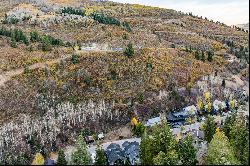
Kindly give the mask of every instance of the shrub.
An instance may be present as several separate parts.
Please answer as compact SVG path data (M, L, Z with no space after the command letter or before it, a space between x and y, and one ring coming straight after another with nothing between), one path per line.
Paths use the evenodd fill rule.
M140 122L135 125L134 126L132 130L133 134L137 136L141 136L144 132L145 128L145 126Z
M141 93L138 95L138 100L141 105L144 101L144 95L145 94Z
M70 14L79 15L84 17L86 15L86 11L81 9L75 9L71 7L65 7L62 9L62 13L66 13Z
M78 63L79 59L78 61L78 56L75 54L73 54L71 58L71 62L74 64Z
M36 31L32 31L31 33L30 31L30 41L33 42L38 42L40 39L39 35Z
M111 25L115 25L120 26L121 24L121 22L115 18L106 16L102 13L97 13L95 12L90 15L92 18L100 23L105 24ZM125 25L127 29L128 27L126 26L129 26L125 23L124 22L124 27Z
M125 55L130 58L131 57L133 57L134 53L134 49L132 43L129 43L127 47L124 52Z
M171 48L175 48L175 44L173 42L171 45Z
M208 54L207 52L208 56L207 60L210 62L212 62L214 53L212 51L208 51Z
M130 26L127 22L123 22L122 24L123 28L129 32L132 32L132 30Z
M128 40L128 36L125 32L122 37L124 40Z

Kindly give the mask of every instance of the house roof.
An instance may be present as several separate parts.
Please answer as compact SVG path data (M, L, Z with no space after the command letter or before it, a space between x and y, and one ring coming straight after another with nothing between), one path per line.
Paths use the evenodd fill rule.
M103 133L99 133L101 134L98 134L98 139L100 139L104 138L104 134Z
M221 105L223 110L225 107L226 109L226 103L224 102L218 101L220 100L216 100L213 102L213 106L215 110L219 110L219 106Z
M124 153L127 154L129 154L133 152L134 151L140 150L139 149L139 145L132 145L130 146L129 146L124 149Z
M157 118L148 119L148 120L145 125L146 126L150 126L150 127L156 124L159 124L160 122L160 117L155 117Z
M125 141L122 145L123 149L124 148L130 144L128 141Z
M115 143L110 144L107 148L106 153L108 157L108 161L111 165L115 163L118 160L122 160L122 161L128 158L130 163L133 164L137 159L138 161L139 155L139 143L135 141L134 142L130 142L126 141L122 144L122 146L124 150L123 151L119 144L115 144Z
M180 117L174 116L175 115L171 112L170 111L167 115L167 119L169 122L174 121L181 121L185 119L184 117L178 116Z
M55 164L54 160L53 160L49 158L47 159L46 160L44 164L45 165L55 165Z
M192 137L195 138L204 139L204 132L199 130L193 130L192 133Z
M112 152L108 154L108 162L113 165L116 161L120 159L120 160L124 160L126 158L120 154L115 152Z
M111 143L107 148L107 150L112 149L120 148L120 145L115 143Z
M193 105L191 106L190 106L183 108L183 110L179 112L175 112L172 114L176 117L179 117L184 116L182 117L187 117L191 115L195 115L197 112L197 108Z

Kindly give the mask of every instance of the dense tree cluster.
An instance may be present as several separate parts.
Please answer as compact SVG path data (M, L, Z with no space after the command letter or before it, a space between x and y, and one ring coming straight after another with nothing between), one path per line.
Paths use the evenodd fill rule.
M9 30L3 27L0 30L0 35L3 36L10 37L11 39L11 46L13 47L17 47L17 42L21 42L28 46L30 43L30 42L34 43L35 42L40 42L39 48L43 50L44 51L48 51L52 49L52 46L63 46L65 45L63 41L60 39L55 38L49 35L40 35L35 31L30 32L30 38L27 37L22 30L18 29L11 29Z
M91 18L97 21L102 24L113 25L120 26L129 32L133 31L132 30L128 22L124 21L126 22L122 22L115 18L108 16L107 16L102 13L99 13L95 12L90 14Z
M228 139L224 134L224 133L219 131L214 134L213 138L210 143L208 147L208 154L206 158L205 164L208 165L238 165L239 163L239 162L236 158L233 152L233 150L230 144Z
M112 17L106 16L102 13L95 13L95 12L91 14L91 16L92 18L100 23L105 24L111 25L115 25L120 26L121 24L121 22L117 19Z
M207 60L210 62L214 61L213 60L214 52L210 50L205 52L202 50L203 51L195 50L194 55L195 55L195 59L200 60L204 62L206 61L206 56L205 56L207 53Z
M1 22L4 24L16 24L20 21L16 18L12 18L14 17L9 18L8 19L6 14L5 13L5 17L3 21Z
M1 23L6 24L16 24L20 21L16 18L11 18L3 20L3 22Z
M228 138L233 149L236 157L241 163L242 164L247 165L249 161L249 150L248 152L249 146L249 128L248 123L247 125L248 120L244 118L245 117L241 114L232 113L232 115L226 118L225 122L222 128L223 131Z
M43 51L47 51L51 50L51 47L54 46L63 46L64 44L62 40L58 39L55 38L48 35L44 35L40 37L41 47Z
M29 45L29 41L27 37L23 32L22 30L18 29L13 29L7 30L6 28L2 27L0 30L0 35L2 36L11 37L12 46L16 45L15 46L17 45L13 43L20 42L21 42L27 45Z
M79 15L84 17L86 15L84 10L80 9L76 9L72 7L65 7L62 9L62 13L66 13L70 14Z
M30 164L31 156L29 154L25 153L21 153L20 155L16 156L12 155L14 154L5 153L4 155L3 153L2 159L0 161L0 165L28 165Z
M249 48L247 47L241 46L243 45L237 46L236 46L233 40L231 40L223 38L222 43L226 44L230 49L230 53L235 55L236 57L241 59L245 59L248 64L249 62Z
M169 165L190 164L195 164L196 160L196 151L193 146L192 143L192 139L188 136L178 143L172 133L169 126L166 122L162 121L160 125L153 126L152 132L149 136L146 129L143 135L140 147L140 158L143 166L144 165Z

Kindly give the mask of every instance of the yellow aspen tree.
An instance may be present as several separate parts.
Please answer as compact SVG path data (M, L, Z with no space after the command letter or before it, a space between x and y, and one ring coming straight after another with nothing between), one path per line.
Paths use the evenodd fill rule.
M207 110L209 114L212 110L212 103L209 101L207 105L208 105Z
M197 103L197 107L200 112L203 108L203 104L201 99L198 99Z
M42 154L40 153L36 153L34 160L33 160L31 165L43 165L44 163L44 158Z
M205 100L208 101L210 98L210 93L209 92L205 92L204 95Z
M138 123L137 119L134 117L133 117L131 121L131 124L134 126L136 126Z
M235 107L235 101L234 100L230 100L229 105L230 105L230 109L234 109Z

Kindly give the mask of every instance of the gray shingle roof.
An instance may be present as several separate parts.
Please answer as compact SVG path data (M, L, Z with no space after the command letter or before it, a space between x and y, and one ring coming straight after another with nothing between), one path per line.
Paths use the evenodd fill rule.
M108 161L110 165L113 165L116 161L120 160L125 161L126 157L128 159L131 164L135 163L136 159L137 161L139 157L139 143L135 141L136 142L129 142L127 141L123 143L122 146L124 149L123 151L120 146L117 144L113 144L115 143L110 144L107 148L106 153L108 157Z
M44 165L55 165L55 164L54 160L52 160L49 158L45 161Z
M120 148L120 145L115 143L111 143L107 148L108 149L113 149Z

